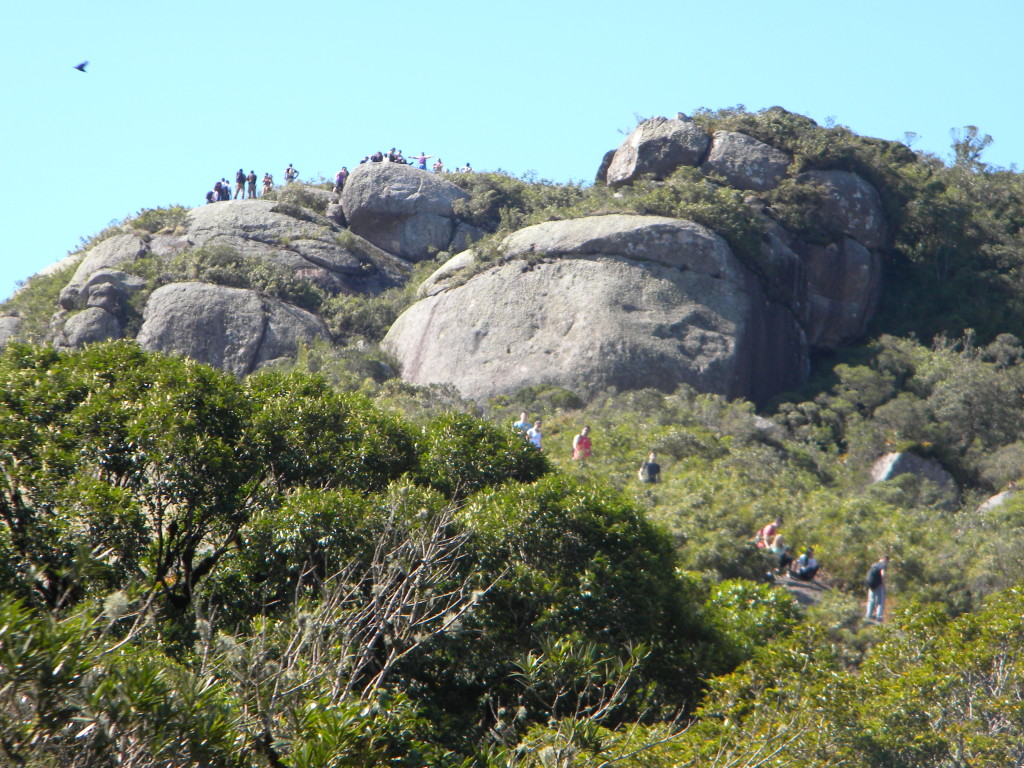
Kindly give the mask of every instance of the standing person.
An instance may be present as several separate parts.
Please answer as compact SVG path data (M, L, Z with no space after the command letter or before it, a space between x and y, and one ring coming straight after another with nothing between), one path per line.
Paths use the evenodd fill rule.
M289 164L285 171L284 176L285 174L286 183L290 183L295 181L300 173L293 166L292 164Z
M414 158L411 159L416 161L416 167L421 170L426 170L426 161L435 156L427 156L421 150L421 155L412 157Z
M591 440L589 436L589 426L584 426L579 434L573 438L572 449L572 459L582 461L591 458Z
M226 201L231 200L231 191L229 182L227 182L226 178L222 177L221 184L221 200Z
M884 555L869 568L866 579L866 583L868 590L868 599L865 619L870 620L874 619L879 623L883 622L886 596L886 572L890 556Z
M264 196L273 190L274 185L272 176L268 171L264 175L262 182L262 192L263 196Z
M442 172L444 167L442 161L439 157L432 166L434 174L438 174Z
M527 432L526 435L528 439L538 451L542 450L541 441L542 443L542 437L541 430L542 422L538 419Z
M257 195L256 189L257 177L253 169L251 170L246 178L248 185L248 191L249 199L254 199Z
M776 533L770 544L769 549L777 558L776 573L782 574L785 573L789 565L793 562L793 558L791 554L791 549L785 542L781 533Z
M222 185L219 181L214 184L213 190L213 201L220 201L223 199L222 190Z
M527 412L521 412L520 417L518 421L513 422L512 426L521 436L525 437L532 425L527 416Z
M783 523L782 516L777 516L772 523L767 524L757 532L755 539L755 545L759 548L768 548L772 540Z
M647 460L641 464L637 474L641 482L656 484L660 482L660 466L656 461L656 456L655 452L651 452Z
M340 171L336 175L334 192L340 194L344 186L344 184L349 174L346 167L342 167Z
M236 174L236 181L234 199L238 199L240 193L244 201L245 197L246 174L243 169L240 168Z

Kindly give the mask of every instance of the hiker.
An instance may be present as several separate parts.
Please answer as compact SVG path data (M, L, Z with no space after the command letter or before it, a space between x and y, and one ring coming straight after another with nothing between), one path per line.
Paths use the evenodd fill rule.
M465 173L472 173L474 172L469 162L467 162L464 167L460 170L460 172Z
M249 199L254 199L257 195L256 187L257 177L253 169L252 171L251 169L246 179L248 186L248 191Z
M656 461L656 456L655 452L651 452L647 460L641 464L637 474L641 482L656 484L660 482L660 466Z
M812 547L807 547L805 551L793 564L791 571L791 576L796 579L803 581L812 581L814 578L819 568L819 564L814 555L814 551Z
M580 433L573 438L572 449L572 459L582 461L590 458L591 454L591 440L589 436L589 426L584 426Z
M217 181L213 188L213 201L218 201L222 200L222 187L221 182Z
M244 201L245 197L246 174L243 169L240 168L236 174L236 179L234 199L238 199L240 193Z
M358 163L361 164L365 164L370 161L368 156L364 156L364 158Z
M785 573L788 567L793 561L790 547L785 542L781 533L776 533L769 546L771 553L777 558L776 573L780 574Z
M397 156L395 148L391 148L387 154L387 158L388 162L395 163L398 161L398 156Z
M432 166L434 174L438 174L442 172L444 167L442 161L439 157Z
M220 199L223 201L227 201L231 199L231 194L230 185L225 178L222 177L221 184L221 190Z
M541 443L542 439L541 428L542 422L538 419L526 433L527 438L534 447L538 450L542 450Z
M273 190L273 180L272 176L268 171L264 175L262 182L262 192L263 196L264 196Z
M527 412L522 412L518 421L513 422L512 428L525 438L528 431L532 425L527 416Z
M755 537L755 545L759 548L767 548L783 523L782 516L777 516L772 523L766 525L758 531Z
M404 164L408 165L409 161L403 157L402 149L398 149L396 158L395 162L399 164Z
M346 167L342 167L340 171L336 175L334 193L340 193L349 174Z
M426 161L435 156L428 156L421 151L421 156L414 156L412 159L416 161L416 167L421 170L426 170Z
M889 555L884 555L869 568L866 578L866 583L868 590L868 599L865 620L875 619L879 623L883 622L886 596L886 572L889 559Z
M378 151L370 156L370 162L378 163L384 161L384 156L382 152Z
M206 200L207 204L214 202L215 192L213 191L208 191L206 194Z
M285 174L286 183L290 183L295 181L300 173L293 166L292 164L289 164L285 171L284 176Z

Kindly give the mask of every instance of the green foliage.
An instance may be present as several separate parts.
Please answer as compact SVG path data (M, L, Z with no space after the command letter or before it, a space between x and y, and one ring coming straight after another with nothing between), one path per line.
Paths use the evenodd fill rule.
M24 284L20 285L16 293L0 305L0 312L21 318L21 323L18 330L18 338L28 342L41 343L47 339L50 331L49 323L59 303L60 292L72 277L78 266L78 262L71 262L48 274L38 274L28 279Z
M521 437L510 430L501 429L471 416L452 412L433 419L423 430L419 440L420 470L426 483L454 497L462 498L488 486L497 486L506 482L531 483L550 471L550 466L544 455Z

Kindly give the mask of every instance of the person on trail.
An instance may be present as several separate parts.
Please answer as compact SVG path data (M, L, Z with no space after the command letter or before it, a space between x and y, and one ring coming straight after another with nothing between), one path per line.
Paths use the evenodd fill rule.
M777 559L776 573L781 574L785 573L789 565L793 562L793 558L791 554L791 549L785 542L781 533L776 533L769 546L770 551Z
M641 482L656 484L660 482L660 466L656 461L656 456L655 452L651 452L647 460L641 464L638 470L638 477Z
M773 538L777 533L783 522L782 516L777 516L773 522L766 525L758 531L755 537L755 545L759 548L768 548Z
M522 412L518 421L513 422L512 428L525 438L526 435L532 425L527 416L527 412Z
M255 199L257 195L256 185L257 183L257 177L253 169L250 171L246 178L248 186L248 191L249 199Z
M591 440L589 436L589 426L584 426L579 434L573 438L572 449L572 459L582 461L590 458L591 454Z
M264 196L273 190L274 185L272 176L268 171L264 175L262 182L262 195Z
M807 547L804 553L795 562L791 570L791 576L796 579L803 581L812 581L814 578L819 568L819 564L814 555L814 551L812 547Z
M432 166L434 174L438 174L442 172L444 167L442 161L439 157Z
M293 166L292 164L289 164L285 171L284 176L285 174L286 183L290 183L295 181L298 177L299 173Z
M526 433L527 438L534 446L538 451L543 450L541 445L542 439L541 428L542 422L538 419Z
M865 620L874 620L880 623L883 622L886 596L886 572L890 556L884 555L869 568L866 578L866 583L868 591L868 599Z
M416 167L421 170L426 170L426 161L435 156L427 156L421 150L421 155L412 157L414 158L411 159L416 161Z
M240 193L244 201L245 197L246 174L243 169L240 168L236 174L236 181L234 199L238 199Z
M342 167L340 171L336 175L334 192L339 193L341 192L348 177L349 173L346 167Z

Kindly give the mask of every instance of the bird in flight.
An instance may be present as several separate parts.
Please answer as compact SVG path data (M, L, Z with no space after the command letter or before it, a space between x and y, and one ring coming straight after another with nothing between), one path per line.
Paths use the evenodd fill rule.
M86 66L87 66L89 62L87 61L83 61L83 62L75 66L74 68L82 72L86 72Z

